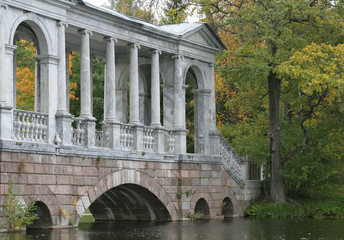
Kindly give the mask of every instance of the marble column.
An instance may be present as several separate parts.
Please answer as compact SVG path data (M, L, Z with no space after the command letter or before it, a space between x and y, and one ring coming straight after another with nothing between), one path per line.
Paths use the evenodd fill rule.
M81 96L81 113L80 117L85 118L92 118L91 103L91 70L90 47L90 37L92 34L92 32L87 30L79 30L79 33L81 37L81 60L80 58L81 64L80 74Z
M61 141L61 145L72 145L71 139L72 137L71 127L72 121L72 116L68 113L67 108L67 94L69 89L69 85L67 86L66 62L65 32L65 29L67 25L65 22L60 21L57 23L58 27L58 32L59 36L58 43L58 53L60 58L58 68L58 89L61 91L58 91L58 104L56 116L57 118L57 136ZM68 86L68 90L67 89Z
M155 50L151 53L151 58L152 62L151 67L151 126L155 127L159 127L161 126L160 117L160 80L159 73L160 75L159 60L159 56L162 52Z
M81 67L80 74L81 96L81 112L80 117L84 119L83 125L85 132L85 145L90 148L95 147L95 125L96 119L92 115L92 105L91 100L92 102L91 83L91 69L90 46L90 37L92 34L92 32L87 30L78 30L81 37Z
M106 68L105 79L106 77L105 86L105 92L104 96L105 100L104 119L107 122L118 122L116 108L116 89L115 66L115 43L118 41L114 38L110 37L106 37L104 40L106 41Z
M180 55L172 56L174 60L174 121L175 143L175 153L186 153L186 139L185 118L185 91L186 87L184 84L183 67L183 63L184 57Z
M132 124L140 124L139 113L139 74L138 63L138 50L141 47L137 44L131 44L129 45L130 49L130 118L129 123Z
M110 37L105 37L104 39L106 43L106 55L105 76L104 83L105 81L104 100L105 98L104 105L104 112L103 135L103 139L106 139L106 137L109 137L108 142L110 148L115 149L120 149L120 125L117 117L116 100L116 92L115 59L115 44L117 41L117 39Z

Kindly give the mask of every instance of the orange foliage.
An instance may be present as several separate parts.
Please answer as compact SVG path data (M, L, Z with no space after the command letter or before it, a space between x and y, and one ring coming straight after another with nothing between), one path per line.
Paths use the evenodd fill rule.
M17 108L32 111L34 110L35 92L35 73L31 71L28 67L22 68L17 67L16 71L17 75L17 83L16 81L17 93L16 99L17 103Z

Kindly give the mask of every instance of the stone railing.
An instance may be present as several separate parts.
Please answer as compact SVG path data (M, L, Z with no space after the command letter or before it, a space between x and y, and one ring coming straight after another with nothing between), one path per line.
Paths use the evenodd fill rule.
M167 138L167 145L168 147L167 152L172 153L176 152L175 151L175 136L174 131L170 130L166 132Z
M84 119L80 118L73 118L73 119L75 126L76 127L72 127L72 141L73 145L80 146L84 146L85 144L85 131L83 128L83 123Z
M156 130L155 132L154 128L148 127L144 127L143 134L143 150L145 151L152 152L156 151L157 143L156 134Z
M103 135L102 131L100 131L96 130L95 137L95 146L98 147L103 147Z
M133 128L131 125L123 124L122 124L120 128L120 145L122 149L129 150L133 150L134 137L133 132Z
M13 115L14 119L13 124L13 136L15 140L29 141L34 142L47 142L48 117L48 114L46 114L35 112L20 110L13 110Z
M223 159L223 164L224 166L231 175L236 182L243 188L243 184L241 180L246 178L245 174L246 170L246 166L244 162L236 152L232 146L228 143L224 137L220 134L220 150L219 154Z

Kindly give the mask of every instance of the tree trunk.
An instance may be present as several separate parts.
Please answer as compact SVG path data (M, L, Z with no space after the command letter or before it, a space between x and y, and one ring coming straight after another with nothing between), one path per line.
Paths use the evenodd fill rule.
M280 144L280 130L279 113L280 101L281 87L281 83L280 79L276 78L276 74L271 71L268 78L269 100L269 131L270 145L271 177L270 196L270 200L275 203L286 203L286 198L284 190L283 176L281 174L283 168L281 159Z

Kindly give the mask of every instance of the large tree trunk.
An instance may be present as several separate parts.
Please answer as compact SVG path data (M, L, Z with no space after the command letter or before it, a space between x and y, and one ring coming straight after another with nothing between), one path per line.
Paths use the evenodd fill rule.
M269 129L270 147L271 173L270 200L275 203L286 203L286 198L284 190L283 178L281 174L283 168L281 159L280 144L280 128L279 113L280 101L281 87L281 83L280 79L276 78L276 74L271 71L268 78L269 100Z

